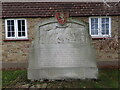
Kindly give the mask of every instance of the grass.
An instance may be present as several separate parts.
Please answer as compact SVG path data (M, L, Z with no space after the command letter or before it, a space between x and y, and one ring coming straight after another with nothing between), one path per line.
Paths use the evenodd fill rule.
M3 71L2 74L2 85L5 86L9 86L13 85L17 83L17 81L20 82L24 81L27 77L27 75L26 77L27 73L26 70L9 70L11 71L5 70L7 71Z
M118 88L118 74L120 74L120 70L114 69L100 69L99 72L98 80L81 80L65 81L42 81L44 82L35 81L33 82L27 79L27 71L25 70L7 70L3 71L2 75L3 77L2 76L3 83L3 87L15 87L16 84L19 83L29 84L29 86L32 86L47 84L47 87L50 88Z

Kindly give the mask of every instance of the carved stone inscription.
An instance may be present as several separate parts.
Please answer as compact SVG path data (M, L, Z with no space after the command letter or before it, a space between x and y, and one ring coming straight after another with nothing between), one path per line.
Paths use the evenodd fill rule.
M49 24L47 28L47 24L44 28L44 26L42 27L40 27L40 43L43 44L56 44L71 43L85 43L86 41L86 35L84 26L76 25L75 25L76 27L75 28L71 26L75 24L70 25L72 24L68 24L68 26L55 26L57 25L53 23L53 27L49 27Z

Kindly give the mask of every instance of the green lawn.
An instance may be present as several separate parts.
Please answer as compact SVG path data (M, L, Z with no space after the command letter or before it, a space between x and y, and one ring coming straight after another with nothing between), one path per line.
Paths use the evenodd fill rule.
M27 85L27 87L37 87L37 85L39 85L44 86L44 84L46 88L118 88L118 74L120 74L120 70L114 69L100 69L99 72L98 80L80 80L64 81L42 81L44 82L37 81L31 82L33 81L27 80L27 71L25 70L7 70L3 71L2 75L3 77L2 76L3 84L3 88L8 87L16 87L18 83L20 85L18 86L23 85Z

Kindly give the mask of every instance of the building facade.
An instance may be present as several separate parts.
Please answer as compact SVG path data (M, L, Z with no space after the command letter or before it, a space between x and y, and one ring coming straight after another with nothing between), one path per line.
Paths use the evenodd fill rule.
M54 16L56 12L68 12L69 14L69 18L72 18L77 20L81 20L88 23L89 25L89 33L91 36L93 44L96 50L96 56L97 62L109 62L113 63L114 61L118 63L118 56L119 52L118 43L119 37L118 33L120 21L120 13L119 8L120 4L115 4L114 2L110 3L111 7L106 6L103 2L53 2L26 2L3 2L2 5L2 19L0 19L2 23L2 50L2 59L3 63L27 63L29 59L29 49L33 40L34 40L36 31L35 28L36 24L37 24L50 18L55 18L55 16Z

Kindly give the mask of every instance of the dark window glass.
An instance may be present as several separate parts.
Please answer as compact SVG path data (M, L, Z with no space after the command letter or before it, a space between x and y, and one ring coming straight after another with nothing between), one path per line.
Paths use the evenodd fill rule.
M11 26L11 31L14 31L14 26Z
M15 31L14 24L14 20L7 20L7 27L8 33L8 37L15 37Z
M95 23L98 23L98 18L95 18Z
M7 20L7 25L10 25L10 20Z
M91 30L91 34L94 35L94 30Z
M18 31L21 31L21 20L18 20Z
M25 25L25 20L22 20L22 25Z
M105 25L106 19L104 18L102 18L102 23L104 23Z
M98 30L95 30L95 35L99 34L98 33Z
M11 25L14 25L14 20L11 20Z
M106 30L106 34L108 35L109 34L109 30Z
M106 23L109 24L109 18L106 18Z
M15 37L15 32L12 32L12 37Z
M10 26L8 26L8 31L10 31Z
M92 17L91 22L92 23L94 23L94 19Z
M22 31L25 31L25 26L22 26Z
M18 20L18 32L19 30L18 35L19 37L24 36L25 36L25 20Z
M106 24L106 29L109 29L109 24Z
M18 20L18 25L22 26L21 25L21 20Z
M8 33L8 37L11 37L11 33L9 31Z
M91 34L94 35L98 35L98 18L91 18Z
M95 24L95 29L98 29L98 24Z
M22 36L25 36L25 32L22 32Z
M102 24L102 29L105 29L105 24Z
M21 27L22 26L18 25L18 31L21 31Z
M105 30L102 30L102 35L105 35Z
M21 32L18 32L18 36L21 37Z

